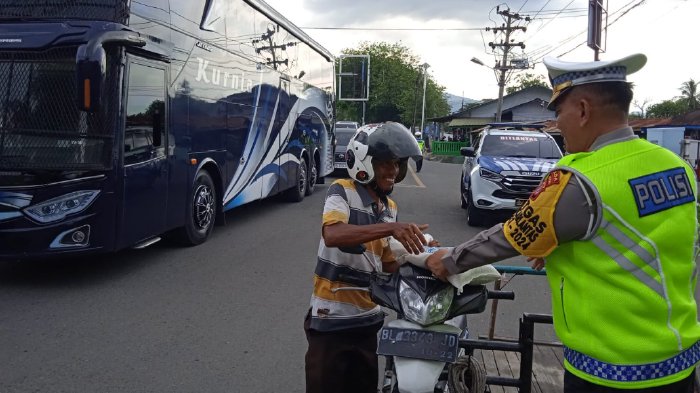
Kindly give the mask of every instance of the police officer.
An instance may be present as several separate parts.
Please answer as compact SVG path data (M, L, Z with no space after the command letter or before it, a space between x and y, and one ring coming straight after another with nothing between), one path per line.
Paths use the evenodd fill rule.
M554 328L564 347L565 365L564 392L692 392L695 366L700 358L700 328L694 296L697 279L696 259L698 235L696 204L697 186L692 168L672 152L635 136L627 121L632 92L625 76L641 69L647 61L644 55L636 54L614 61L571 63L549 58L544 59L554 91L548 107L555 110L559 127L569 152L545 178L523 206L504 224L498 224L452 250L435 253L427 261L428 268L441 277L520 254L529 257L536 269L547 264L547 278L551 287Z

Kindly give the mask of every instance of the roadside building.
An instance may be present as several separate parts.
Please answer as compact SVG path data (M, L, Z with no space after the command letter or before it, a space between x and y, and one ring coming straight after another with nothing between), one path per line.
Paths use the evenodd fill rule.
M542 86L532 86L510 94L504 95L503 100L501 122L510 122L539 123L549 120L555 120L554 112L546 108L548 101L551 97L553 90ZM474 103L463 108L459 111L444 117L431 119L430 120L445 124L447 129L454 135L467 135L473 131L482 128L488 124L496 121L498 102L497 98Z

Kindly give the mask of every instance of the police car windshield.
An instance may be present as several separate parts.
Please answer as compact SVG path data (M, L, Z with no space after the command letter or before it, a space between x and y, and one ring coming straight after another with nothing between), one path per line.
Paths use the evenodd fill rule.
M482 144L481 155L490 156L524 157L557 159L561 158L561 153L553 140L549 138L524 135L486 135Z
M355 133L354 129L338 129L337 127L336 131L336 135L337 145L340 146L346 146L348 145L351 138L354 134Z

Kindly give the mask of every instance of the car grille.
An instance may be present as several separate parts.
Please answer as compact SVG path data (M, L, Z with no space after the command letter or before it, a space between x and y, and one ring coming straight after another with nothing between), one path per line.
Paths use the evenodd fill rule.
M496 191L492 194L494 197L508 199L528 197L533 190L539 185L542 180L543 176L514 176L506 176L499 184L501 185L502 189Z
M340 161L345 162L345 153L335 153L335 161Z

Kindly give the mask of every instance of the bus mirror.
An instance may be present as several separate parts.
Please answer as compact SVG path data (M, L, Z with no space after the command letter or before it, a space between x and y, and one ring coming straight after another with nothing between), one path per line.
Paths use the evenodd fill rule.
M137 33L131 31L122 30L118 31L106 31L95 37L85 44L81 45L78 49L76 57L77 96L78 106L82 111L94 112L98 111L100 107L101 95L105 83L106 73L106 53L102 45L112 43L125 46L136 47L142 47L146 45L146 40Z
M78 49L76 65L77 87L77 103L80 110L91 112L95 112L99 110L100 106L100 100L105 78L106 70L106 54L102 46L93 46L87 45L81 45Z

